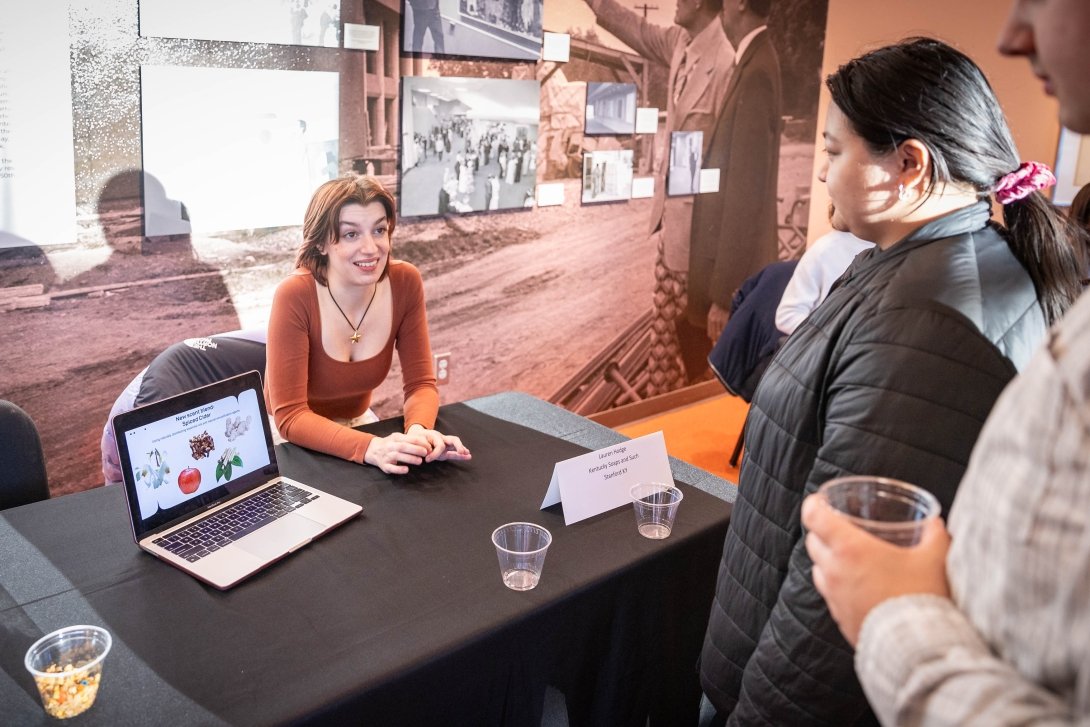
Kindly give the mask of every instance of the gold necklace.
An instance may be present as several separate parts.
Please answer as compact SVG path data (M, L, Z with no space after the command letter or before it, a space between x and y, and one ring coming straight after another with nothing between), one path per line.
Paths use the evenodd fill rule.
M345 313L333 295L331 287L327 286L327 290L332 301L346 321L349 326L353 328L353 334L350 339L353 344L358 343L360 339L360 335L359 331L373 301L377 292L378 283L376 282L373 289L372 294L358 324L353 327L351 321Z

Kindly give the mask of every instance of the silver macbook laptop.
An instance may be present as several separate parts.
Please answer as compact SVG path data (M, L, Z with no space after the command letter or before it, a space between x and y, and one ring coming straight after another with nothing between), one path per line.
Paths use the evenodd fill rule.
M113 421L133 534L140 548L217 588L226 589L362 512L363 507L279 475L259 374L253 371L120 414Z

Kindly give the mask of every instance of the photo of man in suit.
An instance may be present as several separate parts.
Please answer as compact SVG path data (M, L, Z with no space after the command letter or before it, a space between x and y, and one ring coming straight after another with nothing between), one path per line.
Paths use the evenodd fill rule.
M701 131L706 144L724 101L733 66L734 53L719 21L722 0L678 0L674 27L666 28L651 24L638 14L621 6L616 0L586 0L600 25L649 61L666 67L668 71L666 127L662 147L655 150L655 192L649 228L650 242L656 249L651 352L648 363L650 378L646 395L661 394L684 385L685 379L675 325L683 318L686 307L690 235L694 198L690 196L668 198L666 194L666 173L669 167L670 141L674 131Z
M777 221L777 185L782 123L781 68L767 28L772 0L726 0L722 13L723 29L736 51L736 64L719 118L712 131L704 159L704 168L720 168L721 194L695 196L689 264L689 292L686 319L678 328L686 366L703 363L728 320L731 297L745 279L776 260L778 252Z
M439 0L407 0L412 12L412 42L408 49L412 52L423 52L425 33L430 33L433 45L432 52L438 54L445 54L445 48Z

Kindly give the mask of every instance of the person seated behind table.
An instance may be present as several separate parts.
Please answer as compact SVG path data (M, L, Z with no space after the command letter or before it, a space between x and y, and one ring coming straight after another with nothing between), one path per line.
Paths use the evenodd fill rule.
M737 724L850 724L873 719L853 669L852 653L813 586L799 515L802 498L828 480L846 474L881 474L915 483L931 491L948 509L982 424L1000 392L1080 292L1070 225L1038 191L1048 182L1039 165L1021 163L998 102L980 69L966 55L934 39L915 39L874 51L846 64L826 80L831 96L824 133L827 159L819 175L835 205L834 226L877 244L854 262L822 305L787 339L760 382L746 423L747 457L743 463L700 664L706 724L728 719ZM1003 206L1006 231L990 222L992 191Z
M396 221L394 198L374 177L360 176L327 181L316 190L306 212L296 271L276 288L271 310L267 343L266 394L268 406L281 436L292 443L354 462L370 464L392 474L406 474L410 466L438 460L469 460L470 453L457 436L445 435L434 429L439 400L429 343L423 286L419 271L410 263L391 259L391 240ZM389 373L395 347L402 367L405 431L381 437L351 429L351 420L366 413L373 392Z
M813 310L817 308L827 296L833 284L845 271L854 258L861 252L873 247L873 243L865 241L846 231L832 230L815 241L802 255L785 289L775 314L776 329L789 336ZM834 212L830 208L830 219Z

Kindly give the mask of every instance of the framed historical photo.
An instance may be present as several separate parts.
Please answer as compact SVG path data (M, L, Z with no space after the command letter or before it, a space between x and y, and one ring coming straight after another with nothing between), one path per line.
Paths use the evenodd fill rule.
M581 200L583 204L627 200L632 197L633 164L633 150L598 150L584 153L583 162L583 183Z
M542 22L543 0L403 0L402 15L402 47L405 52L453 56L479 57L529 61L538 60L541 55L543 40Z
M585 115L585 135L629 135L635 132L636 124L637 92L636 85L631 83L595 82L588 82Z
M535 196L540 105L540 83L535 80L492 79L447 77L402 77L401 160L401 215L405 217L492 211L532 206Z
M341 20L340 13L341 0L185 0L139 0L139 29L142 36L309 46L340 47Z
M702 153L703 131L676 131L671 133L669 156L669 169L667 177L667 194L671 196L691 195L699 193L700 172L702 167Z
M339 73L329 72L142 65L141 70L141 98L145 192L149 199L166 195L177 202L173 215L148 205L145 211L146 236L172 235L189 225L194 233L300 225L314 188L338 175ZM162 192L146 186L153 180L162 185ZM177 219L183 206L185 220ZM237 193L242 184L247 194Z

